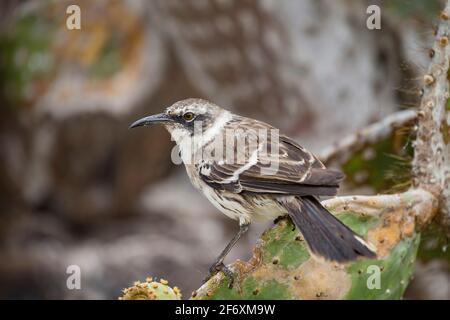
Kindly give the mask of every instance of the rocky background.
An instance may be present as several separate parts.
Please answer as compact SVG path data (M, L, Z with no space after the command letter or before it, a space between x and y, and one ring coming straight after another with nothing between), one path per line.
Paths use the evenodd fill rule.
M187 294L198 287L210 264L236 230L237 224L221 214L191 187L182 167L172 163L173 142L163 129L155 127L128 132L127 125L141 116L158 112L175 101L189 97L203 97L239 113L271 122L315 152L345 136L398 110L416 106L419 95L417 81L427 64L428 49L435 19L441 6L440 1L394 0L389 2L349 0L328 1L306 0L191 0L17 1L0 1L0 298L114 299L133 281L150 275L169 279ZM433 257L418 264L415 278L405 298L450 298L449 261ZM252 244L267 225L255 225L227 259L249 258ZM366 26L367 6L378 3L382 16L382 30L369 30ZM66 8L71 3L81 7L81 30L68 30ZM81 290L68 290L66 268L74 264L81 267ZM359 185L358 193L373 193L379 190Z

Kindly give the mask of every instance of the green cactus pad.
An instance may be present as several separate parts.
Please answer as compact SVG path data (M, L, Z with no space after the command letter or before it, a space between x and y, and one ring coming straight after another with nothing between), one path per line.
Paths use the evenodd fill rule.
M378 260L361 260L351 264L346 270L351 277L352 281L352 287L344 299L369 299L373 300L390 299L401 299L412 276L418 247L420 242L420 234L414 232L413 236L403 239L392 249L388 257ZM373 286L369 289L370 277L378 271L380 274L379 288Z
M362 259L346 265L340 265L332 263L318 261L310 256L305 242L289 219L283 219L265 232L254 250L254 257L248 262L236 261L232 266L236 276L235 284L232 289L228 288L228 280L221 272L214 277L193 294L193 299L398 299L403 295L413 271L413 267L419 243L420 235L415 233L398 241L391 249L386 256L378 260L372 260ZM363 215L352 212L345 212L336 216L352 229L363 237L367 236L368 232L379 225L381 221L378 217ZM372 282L374 272L379 272L379 288L376 282Z

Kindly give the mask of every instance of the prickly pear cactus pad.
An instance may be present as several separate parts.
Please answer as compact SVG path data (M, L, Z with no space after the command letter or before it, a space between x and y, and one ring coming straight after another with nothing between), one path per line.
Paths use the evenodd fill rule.
M433 197L412 190L403 194L389 196L336 198L323 202L338 218L376 247L378 259L362 259L345 265L316 260L309 255L305 241L289 219L282 219L264 233L254 249L253 257L248 262L236 261L231 266L236 276L235 283L232 289L228 288L228 280L222 273L218 274L193 293L192 299L398 299L402 297L411 277L420 240L420 235L416 230L423 222L416 218L434 210Z
M163 279L158 282L153 280L150 276L145 282L136 281L133 286L128 288L125 288L121 297L119 297L119 300L181 300L181 292L176 286L172 288L173 287L168 286L168 281Z

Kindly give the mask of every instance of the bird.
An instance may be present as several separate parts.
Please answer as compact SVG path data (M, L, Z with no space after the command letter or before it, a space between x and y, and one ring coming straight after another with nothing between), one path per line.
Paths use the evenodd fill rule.
M229 279L229 285L233 286L234 278L233 272L223 263L226 256L253 222L289 217L300 232L305 240L311 256L318 260L339 263L346 263L361 258L376 258L375 248L359 236L327 210L319 201L319 196L335 196L344 175L340 171L328 168L312 153L271 125L258 120L237 115L207 100L196 98L189 98L174 103L162 113L144 117L132 123L128 128L133 128L155 124L161 124L166 128L177 145L188 176L192 184L220 211L230 218L238 221L239 230L227 245L210 268L205 282L221 270Z

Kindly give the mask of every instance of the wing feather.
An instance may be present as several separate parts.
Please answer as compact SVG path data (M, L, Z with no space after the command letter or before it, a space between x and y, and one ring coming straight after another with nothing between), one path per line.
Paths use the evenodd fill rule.
M208 174L199 174L203 181L215 188L219 188L234 192L269 193L299 195L335 195L340 182L345 177L340 171L328 169L310 152L285 135L279 135L276 153L274 144L269 136L265 137L265 141L256 141L257 149L250 150L246 149L243 153L246 157L246 161L239 163L235 155L231 161L205 161L205 165L209 166ZM240 118L239 125L244 131L249 128L255 128L254 119ZM258 122L256 127L269 130L274 128L262 122ZM238 135L231 133L226 137L235 141L242 138ZM234 155L238 154L235 143ZM266 143L265 148L260 148ZM268 152L260 152L265 149ZM229 126L234 124L230 122Z

